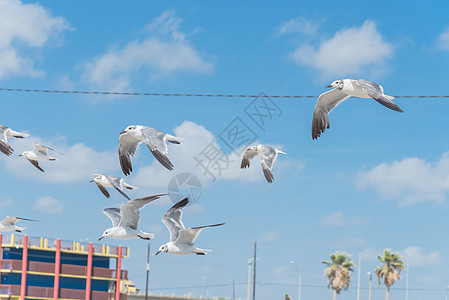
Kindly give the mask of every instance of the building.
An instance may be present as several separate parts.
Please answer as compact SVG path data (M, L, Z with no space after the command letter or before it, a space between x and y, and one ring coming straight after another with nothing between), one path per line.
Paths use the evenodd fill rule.
M84 243L39 237L33 237L12 234L10 235L0 235L0 243L1 247L0 262L1 281L0 286L0 299L80 299L93 300L126 299L126 294L120 294L120 283L122 279L127 280L127 271L121 269L121 259L129 257L129 248L120 246L116 247L90 243ZM110 269L111 262L115 264L116 268Z

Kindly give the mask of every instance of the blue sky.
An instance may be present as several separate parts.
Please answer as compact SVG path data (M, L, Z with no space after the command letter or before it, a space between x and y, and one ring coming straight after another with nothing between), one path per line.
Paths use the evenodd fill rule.
M449 283L448 243L445 237L448 226L449 156L446 136L448 101L443 99L395 99L405 113L400 114L389 110L368 99L349 99L330 114L331 127L316 141L311 140L311 124L315 99L280 99L118 96L1 92L2 112L0 123L32 135L24 140L10 140L15 152L11 157L0 156L0 206L4 215L15 215L38 219L39 223L28 224L27 234L94 242L111 223L101 209L122 205L124 198L112 191L110 200L103 197L95 185L89 183L94 172L122 176L117 153L119 132L131 124L146 125L185 138L182 145L169 145L169 156L176 168L171 173L155 162L149 151L142 146L133 160L134 172L125 179L140 189L127 193L134 198L166 192L169 181L176 175L187 172L198 177L202 186L202 198L185 210L184 221L187 227L226 222L226 226L204 230L197 242L198 247L215 250L205 257L160 255L151 259L150 289L155 293L206 295L205 276L212 295L230 297L232 278L236 283L237 297L245 298L248 264L254 240L259 241L258 299L281 299L286 292L296 298L297 272L290 262L295 261L302 273L304 299L330 299L321 262L336 250L351 253L356 261L362 252L361 297L367 298L368 276L378 264L377 256L385 247L400 252L409 262L409 299L442 298ZM330 82L343 78L362 78L380 83L389 95L448 95L449 25L444 1L401 3L381 0L374 5L358 1L283 2L279 5L269 1L193 2L53 1L40 2L3 0L0 4L0 88L11 88L174 93L298 95L319 95ZM241 145L230 150L223 138L230 125L242 121L252 132L256 142L277 146L289 154L278 157L274 169L275 183L266 184L257 159L248 170L239 170ZM160 219L173 202L162 198L141 211L141 228L155 234L152 244L153 253L170 237ZM146 242L140 240L118 241L109 239L104 242L131 247L132 257L124 262L131 279L143 290L145 281ZM194 161L210 143L218 145L230 164L214 180ZM32 147L33 142L45 144L65 153L55 162L42 163L44 175L17 154ZM261 128L247 113L264 101L276 110ZM405 297L405 276L403 272L403 278L393 286L392 298ZM357 274L353 273L353 284L339 299L356 299ZM384 298L384 290L374 283L373 299Z

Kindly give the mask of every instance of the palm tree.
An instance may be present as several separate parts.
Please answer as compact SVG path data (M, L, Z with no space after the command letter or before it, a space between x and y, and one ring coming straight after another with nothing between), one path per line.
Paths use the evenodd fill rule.
M389 300L389 292L390 288L394 283L396 281L400 279L400 271L404 269L404 263L401 259L400 253L392 253L390 249L385 249L383 255L384 256L378 255L378 257L382 264L374 270L377 275L378 281L379 286L382 278L386 287L386 300Z
M352 266L354 266L353 261L349 257L351 256L345 252L340 253L336 252L330 255L331 262L323 261L323 264L327 265L327 267L324 271L323 275L327 275L328 281L328 288L332 288L333 292L333 299L335 300L337 296L343 289L346 290L349 288L351 279L350 272L353 272Z

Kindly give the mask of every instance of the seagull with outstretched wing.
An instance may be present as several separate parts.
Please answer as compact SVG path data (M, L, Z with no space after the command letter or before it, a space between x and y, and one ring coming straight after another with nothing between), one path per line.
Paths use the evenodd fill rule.
M168 194L160 194L132 200L125 203L118 208L107 208L102 211L112 220L113 227L106 229L103 234L99 239L100 240L106 237L117 239L130 239L139 238L147 240L154 237L154 235L150 233L146 233L137 228L140 219L139 210L141 209L151 202L158 199L163 196Z
M167 142L175 144L179 144L182 139L150 127L138 125L130 125L125 130L120 133L118 150L120 163L122 170L125 175L129 175L132 171L131 156L134 156L140 143L145 143L155 157L163 166L169 170L173 170L174 166L167 156L168 151Z
M330 128L330 124L328 115L336 106L352 96L362 98L372 98L382 105L392 110L399 112L403 112L403 110L391 100L395 98L384 94L383 88L381 85L362 79L357 80L351 79L344 79L342 80L336 80L325 88L333 88L333 89L322 94L318 98L314 111L312 123L312 139L317 139L325 130Z
M166 226L170 233L170 241L161 246L156 254L157 255L162 252L178 255L187 255L189 254L204 255L213 250L202 249L194 247L194 244L201 231L206 228L224 225L225 223L210 225L188 228L185 227L181 220L183 214L182 210L189 202L189 198L185 198L172 206L164 215L162 221Z
M274 179L272 172L272 168L275 161L279 153L286 154L286 153L282 151L272 147L265 145L256 145L248 148L245 152L242 160L241 167L242 169L250 166L250 160L256 156L260 154L260 159L263 172L267 182L272 183Z

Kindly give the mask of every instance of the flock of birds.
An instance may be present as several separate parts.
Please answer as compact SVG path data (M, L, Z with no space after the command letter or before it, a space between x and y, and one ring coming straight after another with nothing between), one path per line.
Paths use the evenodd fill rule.
M93 180L105 197L111 198L107 188L113 188L129 201L123 204L118 208L107 208L102 211L111 219L113 227L106 229L99 240L108 237L116 239L128 239L139 238L148 240L155 235L141 231L138 227L140 217L138 212L148 204L168 194L162 194L131 200L124 190L134 190L138 188L125 182L123 178L100 174L93 174ZM326 87L333 89L320 95L317 101L313 115L312 128L312 139L317 139L325 130L330 128L329 114L336 106L350 97L371 98L388 108L398 112L404 112L391 100L395 97L385 95L382 86L366 80L343 79L335 81ZM120 133L118 150L120 165L125 176L130 175L133 170L131 160L140 144L145 143L155 158L168 170L173 170L174 166L167 155L168 151L167 142L174 144L180 144L183 139L147 126L131 125ZM156 254L163 253L182 255L193 254L204 255L211 250L197 248L193 246L201 231L206 228L224 225L224 223L195 227L185 228L182 220L183 209L189 202L189 198L185 198L175 204L164 214L162 221L168 229L170 234L170 241L161 246ZM272 171L273 165L278 155L287 153L266 145L255 145L248 148L244 153L241 164L242 169L249 167L251 161L255 156L259 155L264 176L269 183L273 183L274 177ZM38 169L44 172L38 161L55 161L56 158L48 156L48 150L63 154L49 147L34 143L34 151L26 151L19 155L24 157ZM8 143L8 138L27 138L29 134L15 131L0 124L0 151L9 157L14 151ZM16 226L15 223L20 220L35 221L30 219L7 216L0 224L0 231L14 231L21 232L24 228Z

